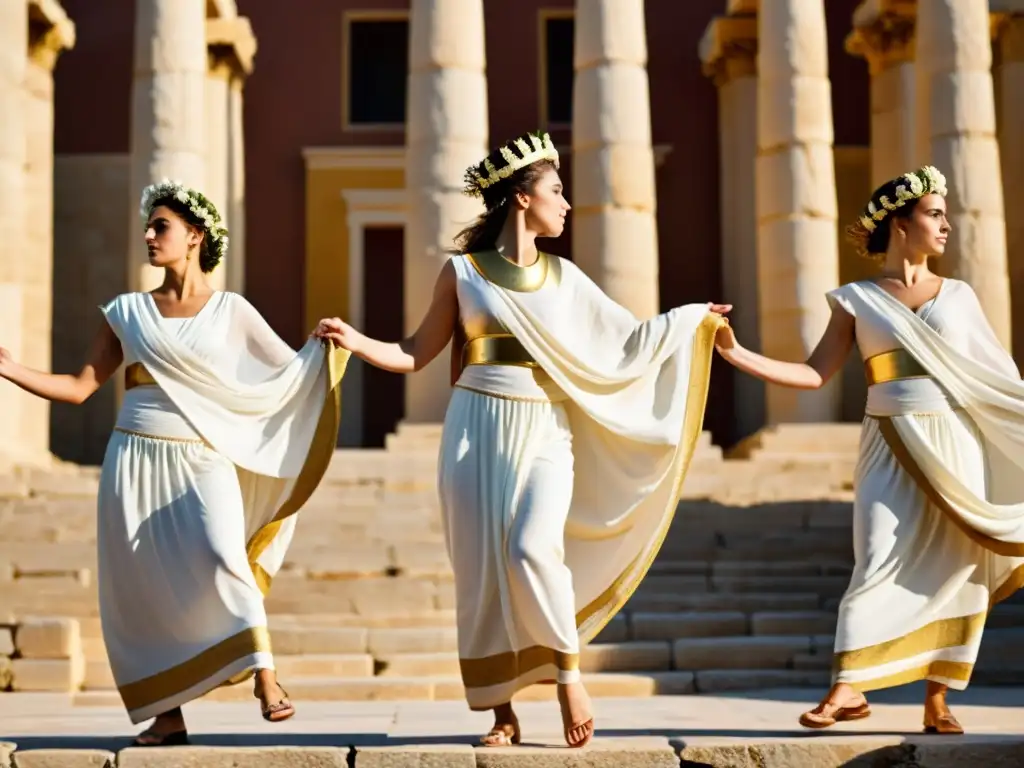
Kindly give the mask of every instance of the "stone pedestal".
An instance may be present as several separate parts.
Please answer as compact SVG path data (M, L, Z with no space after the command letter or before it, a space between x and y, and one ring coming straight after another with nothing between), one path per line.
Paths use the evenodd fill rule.
M0 138L0 321L0 344L19 360L22 356L23 319L22 314L22 281L27 262L25 250L25 218L28 208L25 198L25 168L27 153L24 85L26 80L28 45L28 6L24 0L8 0L0 4ZM20 441L20 420L9 416L16 413L28 403L28 396L7 382L0 380L0 412L9 417L0 419L0 453L11 453L17 449Z
M1024 96L1024 16L1011 16L1000 26L998 39L999 57L996 86L999 105L998 137L1001 159L1004 197L1009 203L1006 207L1007 258L1011 293L1013 354L1017 361L1024 362L1024 208L1019 204L1024 198Z
M456 232L482 212L478 202L461 194L463 171L486 156L488 118L485 67L483 0L412 0L410 7L410 32L408 114L406 124L408 219L405 235L404 285L405 289L405 328L408 335L416 330L430 306L433 288ZM406 389L406 420L415 423L442 422L450 393L448 352L443 352L426 369L409 377Z
M573 247L574 261L613 299L632 311L641 320L659 312L657 227L655 216L655 167L651 136L646 34L642 0L589 0L577 4L575 23L575 81L573 101Z
M757 21L752 18L719 17L711 22L701 42L700 51L705 73L715 79L719 95L720 191L723 301L734 305L730 321L742 343L753 351L761 349L758 307L758 285L751 277L757 273L756 188L749 182L755 171L757 151ZM738 436L745 437L758 431L765 423L765 385L759 378L738 374L734 378L733 417Z
M134 76L132 85L131 164L129 212L130 242L128 261L128 283L131 290L151 290L163 280L163 271L147 265L138 211L139 197L143 188L166 177L201 190L205 189L206 99L207 58L205 28L207 0L137 0L135 8Z
M1006 233L1001 165L996 133L989 9L988 0L918 0L916 55L918 98L917 118L928 131L929 160L947 176L949 192L947 206L952 229L944 256L939 265L940 272L967 281L975 290L983 308L1000 341L1009 348L1011 333Z
M206 36L208 55L208 68L206 80L206 185L204 192L221 214L229 230L230 246L225 260L209 277L214 287L244 293L244 138L242 122L242 97L245 79L252 73L256 44L249 20L243 17L226 18L206 21Z
M789 361L805 361L828 324L830 313L824 294L838 284L837 202L833 159L833 128L823 0L762 0L758 17L758 155L756 169L758 237L758 275L762 345L766 356ZM817 392L768 387L767 413L768 423L832 421L838 409L835 384Z
M895 0L866 0L855 10L854 29L846 39L846 48L849 53L866 59L870 71L871 135L871 178L874 188L914 168L916 157L915 149L913 40L915 21L912 8Z

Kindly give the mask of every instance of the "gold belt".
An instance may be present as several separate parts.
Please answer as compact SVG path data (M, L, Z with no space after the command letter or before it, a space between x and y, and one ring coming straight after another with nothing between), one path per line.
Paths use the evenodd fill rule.
M145 367L140 363L134 363L127 366L124 373L126 391L138 386L157 385L156 381Z
M868 385L878 384L896 380L929 376L928 371L903 348L891 350L872 356L864 361L865 373Z
M537 362L516 337L510 334L501 334L476 337L467 341L463 348L462 359L464 366L475 365L506 365L528 367L532 368L539 367Z

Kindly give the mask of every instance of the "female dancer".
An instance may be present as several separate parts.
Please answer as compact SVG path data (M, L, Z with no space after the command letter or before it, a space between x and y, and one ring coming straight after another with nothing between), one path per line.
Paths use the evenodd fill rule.
M1016 366L998 342L969 284L930 272L927 258L942 255L950 229L946 214L944 177L934 168L926 167L896 178L876 190L861 217L847 232L865 255L884 258L879 277L842 286L826 295L833 310L826 332L805 364L768 359L741 347L728 327L718 331L717 346L723 357L743 371L779 385L810 389L819 388L839 370L855 340L859 348L869 385L855 485L854 526L855 569L840 606L835 642L834 685L817 707L800 717L804 727L822 728L871 714L863 692L927 679L923 719L926 732L963 733L945 701L948 688L962 690L968 685L990 606L1012 594L1024 580L1024 390Z
M520 729L510 702L516 691L536 682L557 682L565 739L572 748L585 745L594 733L589 699L580 680L578 651L621 607L651 564L674 513L683 476L701 430L715 330L728 307L704 304L682 306L643 323L611 300L572 263L537 251L535 239L561 235L570 206L563 196L556 151L548 135L527 134L501 147L467 172L467 194L482 197L487 213L456 237L457 254L442 267L428 313L413 336L396 344L370 339L336 318L322 321L317 333L386 371L410 373L426 366L453 339L453 395L448 408L440 453L439 490L449 552L455 576L461 674L472 710L495 710L495 726L482 740L489 747L520 742Z
M281 340L242 296L211 290L203 277L215 268L227 250L227 233L214 206L202 194L167 180L143 191L142 212L150 264L165 268L164 284L153 292L121 294L102 309L105 319L87 363L77 375L57 375L26 369L0 349L0 375L29 392L51 400L81 404L125 362L126 391L104 460L98 502L98 582L102 630L114 677L132 722L157 719L136 741L137 746L181 745L189 742L180 706L224 683L244 680L255 672L255 696L260 699L264 719L275 722L292 716L295 710L276 680L263 598L291 540L298 511L321 479L334 448L340 405L338 383L348 352L330 352L313 339L297 354Z

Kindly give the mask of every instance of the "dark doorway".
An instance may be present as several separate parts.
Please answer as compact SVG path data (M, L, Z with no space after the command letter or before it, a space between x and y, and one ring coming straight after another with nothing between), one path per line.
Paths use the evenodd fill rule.
M366 227L363 232L364 250L364 274L363 295L365 333L374 338L386 341L399 341L404 335L404 229L400 227ZM363 447L383 447L388 434L394 432L397 424L404 416L405 377L366 365L363 392Z

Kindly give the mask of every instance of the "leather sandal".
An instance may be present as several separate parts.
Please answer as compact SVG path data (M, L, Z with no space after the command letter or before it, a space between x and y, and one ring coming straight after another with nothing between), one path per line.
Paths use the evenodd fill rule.
M481 745L489 748L513 746L521 744L521 734L519 728L518 722L511 724L507 724L497 725L486 734L480 740Z
M190 744L188 737L187 729L167 734L161 734L156 732L152 729L147 729L138 735L130 746L144 748L157 747L185 746Z
M822 707L822 712L807 711L800 716L799 721L802 726L813 729L829 728L839 722L859 720L869 717L871 713L870 707L866 701L851 707L838 706L834 702L828 701Z
M295 709L291 702L285 689L278 682L277 686L280 690L282 694L281 700L273 704L269 704L265 703L261 694L263 693L262 688L258 691L254 691L254 697L261 699L261 712L263 719L269 722L280 722L291 718L295 713Z
M949 735L960 735L964 734L964 729L951 712L948 709L946 712L934 718L930 718L926 713L924 721L924 733L930 734Z

